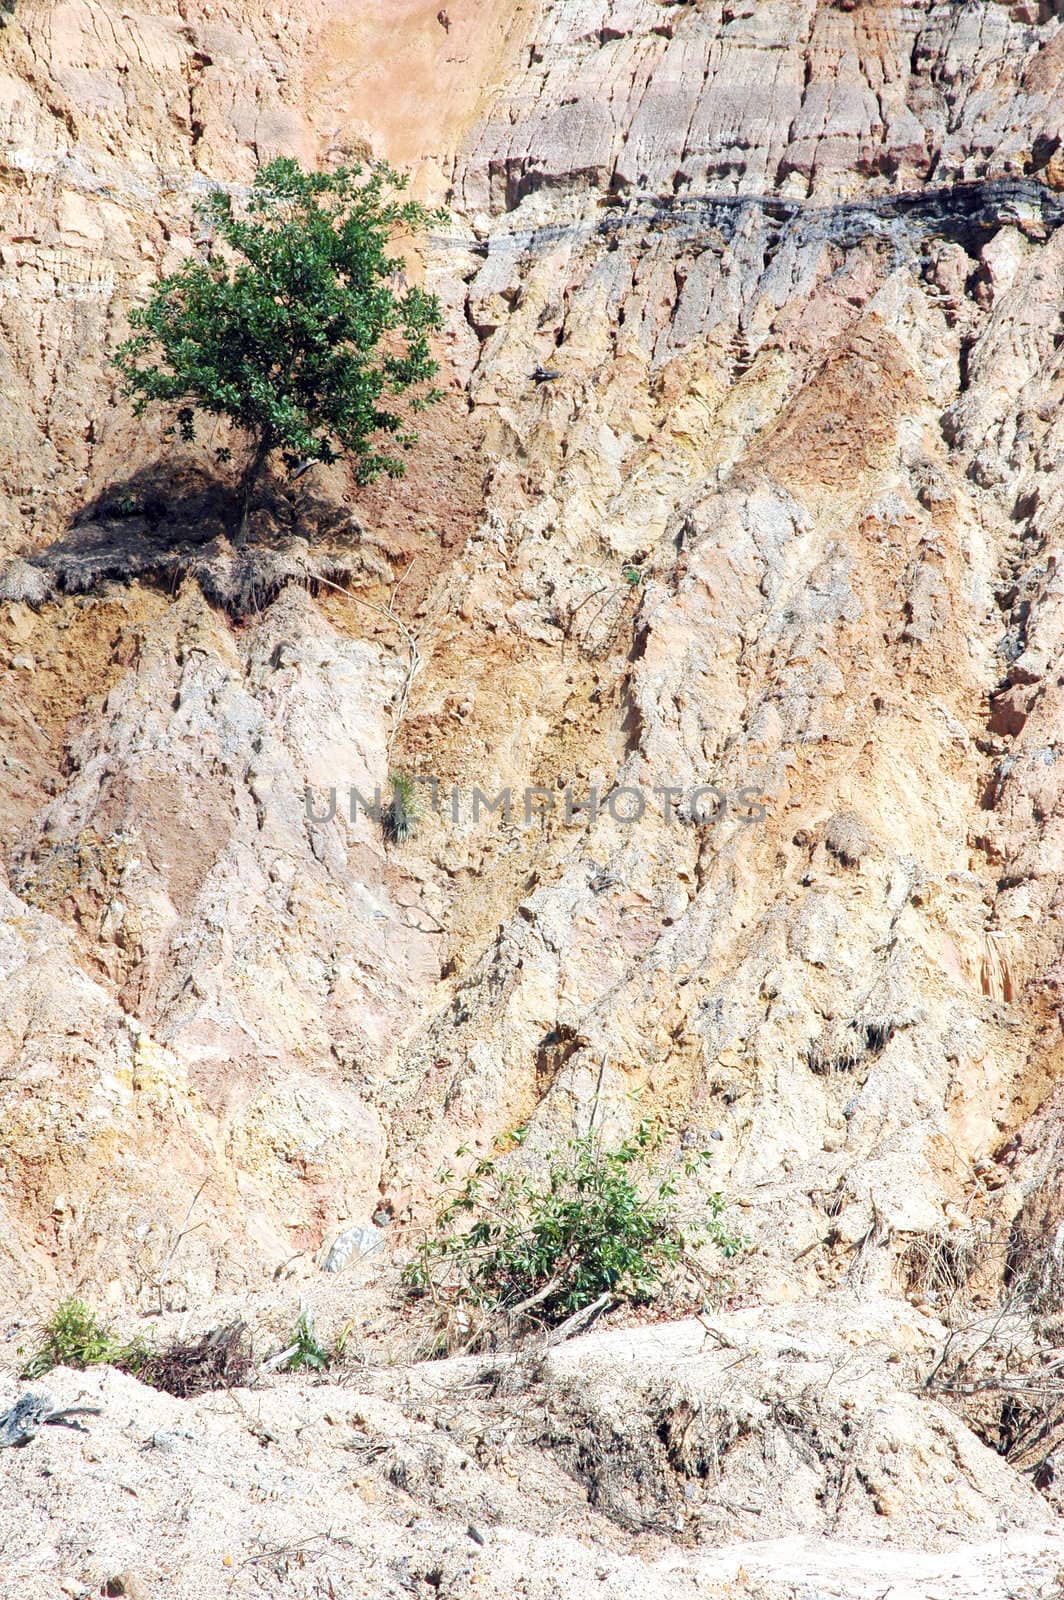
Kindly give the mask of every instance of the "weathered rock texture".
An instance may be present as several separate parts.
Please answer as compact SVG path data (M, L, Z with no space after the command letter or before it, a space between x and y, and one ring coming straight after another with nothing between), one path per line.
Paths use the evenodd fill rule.
M75 1287L129 1315L161 1304L207 1322L219 1296L325 1295L318 1268L338 1231L389 1215L380 1283L434 1202L436 1169L527 1120L529 1162L590 1121L620 1135L645 1113L715 1153L714 1178L752 1242L730 1289L758 1358L714 1422L719 1366L672 1331L643 1363L633 1381L590 1340L556 1356L572 1387L541 1425L573 1531L604 1542L604 1525L651 1529L623 1572L574 1543L531 1553L555 1503L481 1507L531 1563L571 1576L526 1592L771 1593L874 1593L859 1565L785 1549L718 1570L700 1550L721 1538L879 1538L920 1549L1010 1526L1048 1539L1049 1512L1022 1476L919 1390L965 1263L980 1263L984 1298L1024 1270L1043 1298L1060 1281L1058 1151L1062 973L1061 582L1064 29L1049 5L557 0L430 3L150 11L24 0L0 40L5 230L0 291L0 537L9 555L2 591L0 1006L0 1288L13 1309ZM195 243L190 202L211 182L241 183L278 150L325 162L370 150L408 162L452 217L416 264L446 302L449 392L401 489L355 492L339 471L280 503L247 570L225 541L206 447L164 465L163 420L134 429L106 367L131 302ZM464 1469L444 1456L379 1514L401 1529L413 1498L433 1511L397 1538L412 1592L474 1593L469 1565L431 1553L472 1511L434 1490ZM386 847L374 822L347 807L399 767L440 783L411 843ZM245 1545L215 1552L188 1594L226 1593L225 1554L269 1586L269 1564ZM315 1480L322 1510L270 1528L274 1545L335 1526L333 1478ZM391 1594L383 1576L324 1587L289 1564L276 1593ZM861 1308L876 1304L875 1380L826 1381L859 1359ZM655 791L712 784L729 800L715 824ZM47 1570L103 1582L72 1534ZM645 794L645 815L625 823L601 803L617 784ZM508 786L516 812L472 817L471 793ZM1007 1592L970 1552L956 1593ZM149 1540L118 1551L182 1594ZM939 1580L918 1565L898 1572L899 1594ZM246 1541L260 1489L239 1478ZM505 1565L478 1592L522 1593ZM556 798L525 824L527 784Z
M969 1547L944 1549L924 1506L914 1510L925 1548L871 1548L851 1531L846 1502L858 1502L858 1527L876 1514L858 1478L840 1479L827 1432L805 1440L779 1396L757 1403L748 1446L753 1456L771 1439L773 1485L797 1477L796 1504L806 1495L815 1522L838 1509L838 1539L741 1537L722 1548L703 1505L719 1498L706 1490L692 1450L691 1369L719 1378L720 1362L705 1359L706 1330L679 1323L626 1346L628 1393L617 1387L617 1335L597 1336L577 1358L592 1371L591 1405L602 1408L589 1424L579 1415L584 1471L567 1473L560 1443L574 1426L572 1360L557 1355L531 1382L518 1371L507 1400L493 1394L492 1375L470 1361L434 1364L432 1372L299 1389L292 1385L179 1402L114 1373L50 1374L47 1392L56 1403L99 1405L86 1436L48 1427L5 1461L7 1487L0 1512L9 1579L27 1596L80 1592L159 1593L187 1600L204 1594L328 1596L330 1590L356 1600L397 1600L434 1589L458 1597L586 1597L725 1600L745 1594L780 1600L797 1592L875 1597L889 1581L905 1599L980 1600L1003 1593L1002 1573L1016 1592L1046 1592L1064 1548L1033 1493L999 1481L1004 1470L946 1413L911 1417L899 1404L862 1440L860 1461L885 1499L892 1489L892 1451L916 1429L941 1506L949 1501L951 1522L976 1534ZM656 1445L663 1480L635 1523L604 1513L601 1456L609 1454L611 1488L650 1483L618 1439L632 1389L661 1385L655 1416L668 1443ZM754 1502L735 1511L759 1532L757 1513L767 1485L762 1461ZM989 1540L997 1510L1008 1512L1013 1529ZM967 1474L980 1475L996 1497L980 1502ZM148 1521L157 1532L148 1561L142 1532ZM707 1424L727 1423L720 1406Z

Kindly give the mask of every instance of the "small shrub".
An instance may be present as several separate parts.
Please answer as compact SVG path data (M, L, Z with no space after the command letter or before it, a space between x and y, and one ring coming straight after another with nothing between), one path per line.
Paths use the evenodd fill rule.
M706 1215L700 1223L681 1228L672 1205L680 1175L692 1178L708 1159L707 1151L683 1158L680 1169L653 1184L646 1181L646 1168L661 1142L661 1134L644 1121L631 1139L609 1151L592 1135L571 1140L564 1150L549 1157L545 1185L520 1172L500 1172L495 1161L481 1160L439 1214L434 1231L404 1270L404 1281L411 1290L444 1301L517 1312L535 1308L536 1316L551 1325L596 1301L604 1292L636 1303L652 1297L665 1273L683 1260L688 1246L703 1238L711 1240L729 1257L745 1244L720 1221L725 1204L717 1192L705 1198Z
M116 1340L110 1328L101 1323L89 1307L78 1298L70 1298L60 1303L41 1330L39 1344L26 1360L21 1370L21 1377L34 1380L60 1365L81 1369L96 1365L109 1365L131 1373L138 1372L148 1354L139 1339L125 1344Z
M392 791L391 798L382 815L382 825L386 841L403 844L414 834L418 818L414 780L403 773L397 772L390 775Z
M292 1372L301 1370L318 1371L324 1370L330 1363L329 1352L319 1343L311 1314L304 1308L298 1317L293 1336L295 1350L285 1365L285 1370Z

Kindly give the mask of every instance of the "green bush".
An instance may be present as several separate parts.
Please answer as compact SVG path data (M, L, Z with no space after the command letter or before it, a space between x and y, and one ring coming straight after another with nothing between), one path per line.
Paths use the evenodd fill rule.
M294 1351L285 1364L285 1371L322 1371L330 1364L330 1353L319 1343L311 1314L304 1308L298 1317L293 1336Z
M40 1342L24 1363L20 1373L24 1379L34 1379L61 1365L81 1369L96 1365L110 1365L128 1372L136 1372L146 1359L147 1351L138 1340L127 1343L117 1341L108 1327L100 1322L88 1306L78 1298L69 1298L60 1303L40 1331Z
M594 1135L577 1138L549 1158L544 1184L523 1172L500 1171L496 1162L481 1159L440 1212L433 1232L404 1270L404 1281L411 1290L437 1298L511 1311L531 1309L545 1322L554 1323L597 1300L604 1293L632 1301L646 1300L660 1287L664 1274L683 1260L689 1246L708 1238L728 1257L737 1253L745 1242L720 1220L725 1205L718 1192L705 1196L703 1220L681 1228L672 1205L680 1177L693 1178L709 1159L707 1152L683 1157L678 1170L653 1183L646 1172L661 1143L661 1133L644 1121L631 1139L608 1151Z

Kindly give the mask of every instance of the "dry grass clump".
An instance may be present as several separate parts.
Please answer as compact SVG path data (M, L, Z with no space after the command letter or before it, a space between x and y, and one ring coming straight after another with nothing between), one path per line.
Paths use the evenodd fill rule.
M176 1342L163 1350L146 1355L136 1373L142 1381L179 1398L190 1398L208 1391L245 1386L253 1376L255 1365L250 1337L244 1322L237 1320L190 1341Z
M986 1236L977 1229L952 1229L944 1227L910 1235L897 1261L908 1294L918 1296L943 1313L955 1310L963 1317L970 1311L972 1302L971 1287L973 1279L983 1266L987 1248Z
M1059 1150L1054 1143L1048 1160L1051 1200L1035 1185L1018 1217L959 1219L908 1237L896 1261L906 1295L937 1315L948 1328L924 1377L921 1389L946 1404L983 1442L1029 1478L1057 1510L1064 1509L1064 1325L1057 1286L1059 1213L1054 1204Z
M925 1390L947 1401L984 1442L1020 1470L1027 1472L1043 1492L1054 1487L1058 1471L1056 1456L1064 1442L1064 1350L1046 1340L1021 1303L1011 1299L949 1335L925 1382ZM1052 1498L1060 1504L1060 1488Z
M832 1022L827 1025L819 1036L809 1044L806 1050L806 1061L811 1071L820 1076L851 1072L865 1057L867 1050L863 1036L858 1033L853 1022Z

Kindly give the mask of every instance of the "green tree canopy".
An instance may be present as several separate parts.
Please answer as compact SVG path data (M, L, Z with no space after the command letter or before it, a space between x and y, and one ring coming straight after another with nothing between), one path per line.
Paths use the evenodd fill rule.
M408 416L440 396L429 384L437 369L428 338L442 323L438 298L418 287L403 288L403 262L388 253L396 230L413 234L444 215L399 197L409 180L382 163L308 174L290 157L263 166L246 198L239 204L217 189L200 206L208 259L189 261L157 283L147 304L129 315L133 334L113 357L138 416L152 401L177 404L176 429L187 442L195 437L197 413L226 417L248 437L249 455L244 475L244 507L267 456L279 449L289 470L300 463L336 461L344 452L354 457L359 482L404 472L401 453L416 441Z

